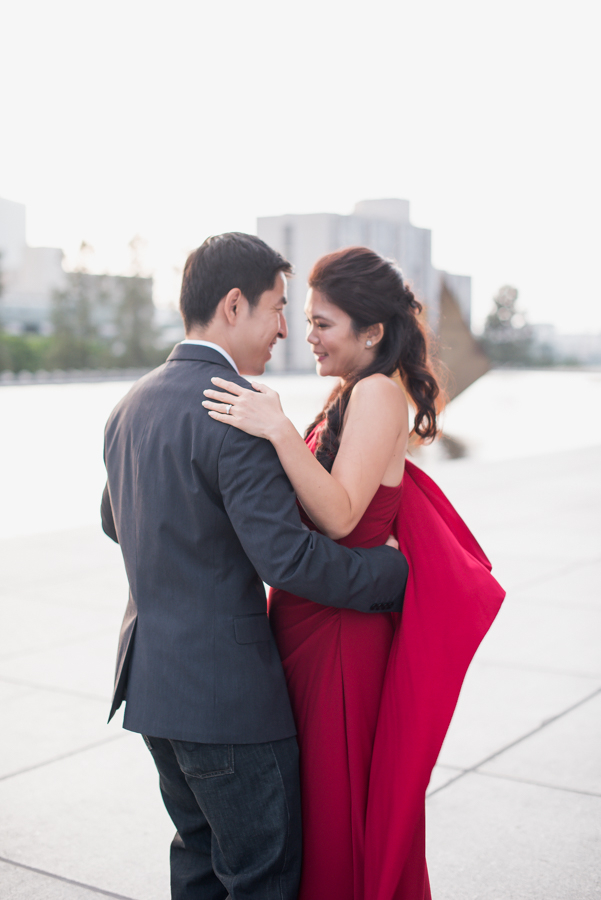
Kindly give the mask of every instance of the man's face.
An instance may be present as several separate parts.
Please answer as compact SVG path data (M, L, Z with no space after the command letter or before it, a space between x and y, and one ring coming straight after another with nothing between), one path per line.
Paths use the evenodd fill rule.
M284 314L284 307L287 301L287 281L283 273L278 272L272 289L263 292L256 306L252 308L245 299L240 302L238 313L240 317L236 327L236 349L235 358L241 374L250 375L262 375L266 364L271 357L271 351L278 338L285 338L287 334L287 326Z

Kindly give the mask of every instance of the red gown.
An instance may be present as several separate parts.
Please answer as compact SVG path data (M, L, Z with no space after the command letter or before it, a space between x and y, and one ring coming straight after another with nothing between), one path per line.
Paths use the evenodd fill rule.
M402 616L394 613L363 613L326 607L279 590L270 591L269 614L286 676L299 739L303 820L303 869L299 900L430 900L425 853L425 792L472 657L498 612L505 593L490 573L490 563L460 517L434 482L408 460L400 487L380 486L355 530L338 543L355 548L382 545L392 531L409 562L410 571ZM316 431L306 441L315 452ZM302 513L310 528L316 526Z

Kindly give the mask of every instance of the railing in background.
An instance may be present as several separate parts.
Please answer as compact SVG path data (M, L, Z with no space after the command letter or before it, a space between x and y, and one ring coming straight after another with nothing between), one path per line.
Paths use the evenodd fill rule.
M49 371L43 370L38 370L34 372L23 370L17 373L6 371L0 373L0 386L9 386L28 385L97 382L110 381L135 381L152 370L148 367L144 368L119 368L78 370L74 369Z

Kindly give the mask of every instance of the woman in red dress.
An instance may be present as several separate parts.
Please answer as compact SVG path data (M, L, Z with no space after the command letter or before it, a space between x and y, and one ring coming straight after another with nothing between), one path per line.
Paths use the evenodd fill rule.
M318 375L337 375L341 380L303 441L283 412L276 392L253 382L257 394L220 379L212 379L218 388L231 392L206 391L213 417L272 441L296 493L305 523L347 546L377 547L393 533L411 566L402 614L368 614L322 606L279 590L271 590L269 613L285 672L298 731L303 811L303 870L299 900L428 900L430 896L425 855L425 791L453 713L467 666L500 607L504 593L490 573L490 564L470 532L433 481L405 458L409 436L409 398L414 408L412 432L418 440L431 440L437 435L436 406L439 389L428 356L427 336L418 314L422 311L396 265L370 250L356 246L321 258L311 271L306 307L309 340L316 358ZM222 403L232 404L226 419Z

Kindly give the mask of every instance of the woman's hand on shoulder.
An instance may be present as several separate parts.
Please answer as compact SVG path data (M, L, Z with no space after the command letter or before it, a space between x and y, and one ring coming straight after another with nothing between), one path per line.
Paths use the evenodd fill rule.
M203 392L206 398L202 403L212 418L256 436L275 442L280 432L289 422L283 411L278 393L266 385L252 381L252 391L235 383L214 376L210 381L220 390L208 389Z

